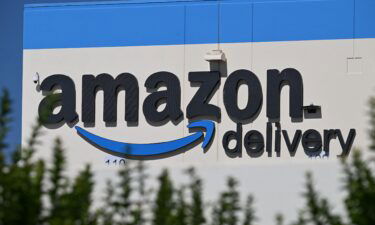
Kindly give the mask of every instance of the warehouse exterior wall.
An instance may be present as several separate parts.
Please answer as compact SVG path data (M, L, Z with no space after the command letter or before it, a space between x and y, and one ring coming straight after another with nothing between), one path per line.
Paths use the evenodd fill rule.
M37 116L39 104L44 97L33 82L34 73L40 74L41 81L54 74L65 74L74 80L77 96L78 125L98 135L118 141L137 143L154 143L182 138L190 134L187 128L186 107L196 92L198 87L192 87L188 79L188 73L194 71L209 71L212 66L203 57L212 50L222 50L228 60L220 65L221 84L210 102L221 108L222 118L216 125L216 133L210 149L204 153L199 144L185 153L152 162L157 165L220 164L261 164L272 165L276 163L336 163L342 148L338 139L331 142L331 154L328 160L313 161L306 155L300 143L295 157L291 157L283 138L281 142L281 158L274 153L271 158L265 153L258 157L247 156L244 146L242 157L229 158L222 147L222 139L226 132L237 129L237 125L231 120L223 103L224 83L235 70L246 69L256 74L262 85L263 103L260 113L254 122L243 124L243 137L249 130L258 130L266 137L267 71L271 69L283 70L294 67L303 77L304 105L314 104L321 106L321 118L310 119L306 118L299 122L292 122L289 116L289 101L288 86L282 90L280 126L292 138L296 130L316 129L323 135L323 129L340 129L344 138L348 136L350 129L357 130L353 146L367 147L367 124L366 109L368 98L373 95L375 66L375 36L374 15L375 5L371 0L279 1L180 1L151 2L129 1L59 4L33 4L25 6L24 33L23 105L23 141L30 132L30 126ZM96 100L96 126L84 127L81 120L82 75L108 73L115 77L124 72L133 74L138 80L140 97L139 126L128 126L124 119L124 92L120 93L118 103L118 121L116 126L107 127L103 121L103 95L100 91ZM142 105L148 93L144 85L147 78L152 74L160 71L167 71L176 75L180 81L182 98L181 103L184 119L176 124L170 122L161 126L155 126L147 122L142 111ZM42 156L49 157L53 138L61 135L68 150L68 158L72 163L72 170L81 167L86 162L92 163L97 171L105 170L108 153L98 150L81 138L73 127L63 124L44 128ZM244 108L248 99L246 87L240 86L238 105Z

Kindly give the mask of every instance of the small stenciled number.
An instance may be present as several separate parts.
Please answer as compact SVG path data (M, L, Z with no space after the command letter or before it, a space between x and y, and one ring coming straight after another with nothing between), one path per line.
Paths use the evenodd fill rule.
M105 164L108 165L125 165L126 163L125 159L116 157L106 157L105 160Z

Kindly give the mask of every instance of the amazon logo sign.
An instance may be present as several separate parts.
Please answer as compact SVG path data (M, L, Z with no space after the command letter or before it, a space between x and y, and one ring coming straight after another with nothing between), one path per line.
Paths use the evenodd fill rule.
M126 143L110 139L103 134L97 134L91 133L81 127L75 126L78 135L93 145L108 153L126 158L147 159L168 157L190 149L195 144L202 140L202 147L207 151L215 135L215 123L220 123L223 109L233 122L237 124L237 129L227 131L220 139L226 155L233 158L242 157L243 147L250 157L261 157L266 151L270 158L273 152L280 156L281 142L284 141L290 156L294 156L299 146L302 145L305 154L309 156L317 156L323 154L329 157L330 149L330 142L336 140L341 146L341 153L338 157L345 157L349 154L356 135L355 129L351 129L345 137L340 129L327 129L322 132L312 129L295 131L293 135L280 128L280 95L283 87L289 86L289 116L293 122L302 122L305 110L313 114L321 108L314 106L303 106L303 80L299 71L293 68L288 68L281 71L273 69L267 71L267 83L266 100L264 100L262 86L256 74L248 70L241 69L233 72L226 78L223 88L223 96L224 109L210 103L210 99L216 94L222 80L220 72L211 71L191 72L187 76L192 86L199 87L187 105L185 114L181 107L181 83L175 74L164 71L153 73L145 80L144 89L149 93L141 105L139 98L140 87L137 78L133 74L127 73L120 74L115 77L109 74L87 75L82 75L82 110L80 119L76 110L76 87L74 82L69 76L61 74L52 75L44 79L39 87L46 95L40 102L38 110L43 124L47 127L51 125L65 123L71 124L81 119L84 125L95 124L96 93L100 90L104 92L103 121L109 126L117 123L117 100L119 91L125 91L125 116L123 120L130 126L138 126L140 109L150 126L158 126L170 122L177 124L185 117L190 121L188 128L200 129L194 133L176 140L168 140L168 136L161 143L131 143L131 139ZM258 117L264 101L266 102L266 114L268 119L265 136L257 130L251 130L244 134L242 125L251 123ZM239 85L245 85L248 90L248 96L239 96ZM248 99L245 107L239 108L238 98ZM232 140L236 142L235 147L228 144ZM158 110L162 103L166 104L162 110ZM60 110L56 114L54 109L59 106ZM58 93L54 92L57 88L62 90Z

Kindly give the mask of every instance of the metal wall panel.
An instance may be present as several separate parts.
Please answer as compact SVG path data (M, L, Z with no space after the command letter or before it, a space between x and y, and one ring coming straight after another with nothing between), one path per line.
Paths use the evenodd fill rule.
M327 0L325 1L298 1L278 2L254 3L254 42L282 41L305 40L347 39L355 37L353 31L354 27L353 21L354 15L353 7L354 5L354 0Z
M219 25L220 33L220 42L230 43L241 42L247 42L252 41L253 31L253 14L252 9L253 11L253 5L248 2L242 2L238 3L220 3L220 21Z

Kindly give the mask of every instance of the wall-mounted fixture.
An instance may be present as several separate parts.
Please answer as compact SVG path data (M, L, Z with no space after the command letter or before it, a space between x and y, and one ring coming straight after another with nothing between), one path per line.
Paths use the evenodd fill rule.
M347 60L347 73L350 75L362 75L363 73L363 58L361 57L348 57Z
M221 61L225 62L226 60L226 58L224 52L221 50L213 50L209 52L204 56L204 58L205 60L211 62L217 61Z
M311 104L310 105L304 106L303 107L304 115L305 119L311 119L322 118L321 108L322 107L317 105Z
M38 72L36 72L33 77L33 82L38 85L40 85L40 76Z

